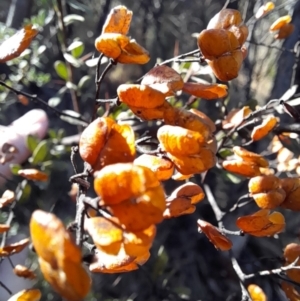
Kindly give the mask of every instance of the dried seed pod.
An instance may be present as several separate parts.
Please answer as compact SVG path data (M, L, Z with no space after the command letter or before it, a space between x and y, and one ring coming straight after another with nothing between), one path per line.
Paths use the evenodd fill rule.
M112 126L114 122L111 118L102 118L104 117L96 119L85 128L80 138L79 145L79 151L81 158L92 166L96 163L99 155L107 140L107 138L111 130Z
M202 189L199 185L196 184L191 182L188 182L176 188L168 198L168 201L173 198L182 197L186 198L190 200L191 204L196 204L204 199L205 195Z
M22 52L28 48L31 42L35 37L38 33L38 31L32 24L28 24L9 38L4 41L0 46L0 63L4 63L20 56Z
M169 159L165 158L163 158L148 154L143 154L136 159L135 158L134 164L137 165L144 166L150 169L154 172L156 176L159 181L164 181L169 179L172 177L174 170L174 165Z
M128 44L124 47L123 46L122 51L120 54L116 59L117 63L128 64L145 64L149 62L150 58L149 52L140 45L137 43L135 39L131 39Z
M132 164L133 163L119 163L117 164L108 165L95 174L94 185L95 192L101 197L103 202L107 205L119 204L123 201L133 198L138 197L147 191L148 189L160 186L160 183L153 172L149 169L145 167Z
M166 204L166 208L162 216L166 219L172 218L188 214L191 214L195 212L196 208L191 202L190 199L183 197L178 197L174 198L168 198Z
M279 188L265 192L253 194L252 197L255 201L258 206L262 209L273 209L277 207L281 204L282 204L286 196L285 192L282 188Z
M280 232L284 230L285 224L285 220L282 214L278 212L274 212L270 214L270 210L264 209L251 215L243 216L239 217L236 223L237 227L241 229L244 232L254 236L259 237L270 236Z
M184 83L182 78L179 73L178 73L172 68L165 65L160 65L162 66L157 66L151 69L149 72L145 74L141 82L142 85L146 85L151 87L161 92L166 96L171 96L175 94L175 93L183 88Z
M232 247L232 243L225 235L220 232L220 230L211 224L203 220L197 220L197 221L199 232L203 232L206 235L210 242L214 245L216 249L218 249L222 251L227 251L231 249Z
M194 108L190 109L189 111L201 118L209 127L211 131L211 132L215 132L216 131L216 127L215 124L207 115L200 111Z
M198 132L203 136L206 141L207 141L211 138L212 134L210 127L204 118L200 117L193 113L184 109L180 108L175 108L171 107L171 108L165 110L164 113L164 121L166 125L180 126L181 127L190 130Z
M194 131L189 130L178 126L164 125L159 128L157 133L157 137L163 150L170 153L174 155L194 155L199 153L201 149L206 143L205 138L201 133Z
M295 28L296 27L292 24L288 23L289 24L284 24L279 30L279 32L275 35L275 39L284 39L288 37L294 32Z
M164 118L165 111L171 109L172 111L173 107L169 104L169 102L165 100L163 105L160 106L155 108L148 108L140 107L128 106L133 113L138 117L143 120L159 120Z
M232 25L228 30L234 34L234 35L237 39L240 47L245 43L249 33L248 28L246 25L242 25L238 26Z
M263 138L271 132L277 124L277 118L274 116L268 116L262 123L262 124L257 126L253 128L251 135L252 140L255 141L261 140Z
M292 19L290 15L285 15L287 16L283 16L279 18L275 21L274 21L270 27L269 31L276 31L281 29L279 28L281 28L286 24L290 23Z
M300 256L300 245L295 243L291 243L287 245L284 250L284 255L283 253L286 263L286 265L288 265L292 263L298 258L296 265L297 266L299 265L300 261L298 257ZM287 271L287 274L290 279L296 282L300 283L300 270L295 269L291 269Z
M258 166L250 162L235 160L224 160L222 163L223 168L228 171L245 177L251 177L249 178L255 177L261 174Z
M254 284L250 284L247 288L248 291L252 300L263 301L268 301L267 297L263 290L258 286Z
M126 45L130 43L130 38L124 35L117 33L104 33L99 36L95 41L95 48L106 56L113 59L117 59L120 55L122 51L122 50Z
M234 109L231 111L229 113L226 117L226 118L222 123L223 129L230 129L236 126L237 126L241 125L243 121L252 111L248 106L244 106L243 108L239 109Z
M17 174L29 180L37 181L41 181L44 182L48 181L48 177L49 178L47 173L40 171L36 169L30 168L32 169L20 169Z
M248 35L248 30L247 26L242 23L243 22L242 17L239 11L232 9L223 9L211 19L207 27L207 29L225 29L233 33L239 42L239 45L242 46L246 40Z
M233 149L232 149L236 156L240 157L243 160L249 162L251 162L259 166L260 167L267 167L269 166L269 162L263 157L253 152L251 152L239 146L234 146Z
M110 13L108 14L105 22L102 29L102 33L117 33L125 35L127 34L129 30L132 17L132 11L128 10L125 6L119 5L111 9Z
M210 19L210 21L207 26L207 29L228 29L230 26L235 25L240 25L242 22L242 17L239 11L234 9L222 9L221 11L217 13L214 17Z
M284 292L286 296L289 301L299 301L300 299L300 294L298 290L295 286L288 282L284 281L281 283L281 287Z
M190 82L185 82L183 88L181 89L185 92L200 98L208 99L207 100L220 98L225 97L226 97L228 93L227 92L228 87L226 85L220 84L206 84Z
M134 84L122 84L117 88L117 93L121 102L134 107L146 108L151 109L159 107L163 105L165 101L165 95L159 91L152 88L150 86Z
M279 178L273 175L264 175L262 176L257 176L250 179L248 184L249 192L252 194L254 194L268 191L276 189L281 188L281 182Z
M164 192L163 188L160 186L156 186L158 187L150 188L132 201L132 199L129 199L118 204L111 205L107 208L112 215L118 218L121 225L128 231L136 232L137 231L141 231L146 229L152 225L160 223L163 219L163 213L166 208L166 204Z
M237 39L233 33L227 30L221 29L208 29L201 32L198 37L198 47L200 48L201 52L205 59L212 60L216 59L222 56L232 52L239 48L239 43Z
M230 53L224 54L224 55L210 61L207 61L209 66L210 66L214 73L217 78L222 81L229 81L237 77L243 61L243 55L240 49L239 49Z
M197 155L183 156L185 155L172 155L171 153L167 153L167 155L170 159L174 163L176 168L181 174L185 175L189 175L197 173L201 173L213 167L216 163L216 159L215 155L209 148L203 147Z
M281 205L281 207L295 211L300 211L300 179L298 178L285 178L281 180L282 189L286 192L286 197L284 201Z
M267 2L267 3L263 5L260 7L259 8L255 15L256 19L262 18L264 16L269 12L275 8L275 6L273 2Z

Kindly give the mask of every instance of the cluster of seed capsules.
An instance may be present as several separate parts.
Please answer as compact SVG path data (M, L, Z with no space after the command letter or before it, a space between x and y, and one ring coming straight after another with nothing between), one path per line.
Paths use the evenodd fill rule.
M300 211L300 178L279 178L274 175L268 175L262 174L269 165L269 162L262 156L238 146L232 148L236 158L229 160L224 160L222 164L225 170L250 178L248 186L250 195L261 209L273 209L279 206L295 211Z

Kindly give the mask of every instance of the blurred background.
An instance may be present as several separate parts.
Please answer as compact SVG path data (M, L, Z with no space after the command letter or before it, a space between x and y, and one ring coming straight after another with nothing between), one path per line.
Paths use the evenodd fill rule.
M118 65L106 76L101 88L101 98L115 98L117 85L138 79L159 61L196 49L197 45L195 35L205 28L212 17L226 4L228 8L238 9L249 26L250 33L247 41L248 53L239 76L229 83L229 96L226 102L228 111L237 107L262 105L271 99L279 98L294 84L299 84L299 60L292 51L300 35L300 1L274 1L276 9L266 17L254 23L253 15L265 1L251 0L223 1L219 0L142 0L138 1L86 0L1 0L0 5L0 41L5 40L25 24L32 23L37 25L40 31L27 50L18 58L5 64L0 64L0 78L17 89L36 95L57 109L78 111L85 118L91 116L95 94L95 64L93 57L99 55L95 53L94 40L99 36L106 17L112 7L122 4L134 12L129 34L151 53L151 61L146 65ZM194 214L164 221L158 228L158 234L151 251L152 256L148 262L137 271L117 275L93 274L93 290L86 300L120 301L127 300L195 300L208 301L241 300L239 283L227 253L218 252L203 234L198 234L196 221L200 218L217 225L213 212L208 202L204 199ZM73 220L75 212L75 203L71 192L69 178L74 173L69 159L71 147L78 142L78 126L67 123L51 111L34 102L24 102L0 85L0 124L6 126L33 108L42 108L46 110L49 120L49 131L43 141L37 141L32 150L31 159L41 156L34 161L39 168L48 171L50 178L46 184L32 183L15 176L0 188L14 190L22 180L22 197L14 210L15 218L7 242L16 241L29 235L28 224L32 211L37 208L54 212L67 223ZM275 238L233 237L233 252L245 274L281 266L282 249L287 243L298 240L300 219L296 213L285 212L285 217L289 222L284 233ZM240 179L233 181L217 170L208 173L207 181L220 207L229 209L247 190L247 181ZM3 259L0 266L0 280L14 293L25 287L40 287L43 292L42 300L61 301L40 275L37 281L24 281L14 276L7 261ZM292 15L295 31L288 39L277 41L269 31L269 27L277 18L287 14ZM261 286L272 301L286 300L280 289L278 276L252 278L248 283L255 283ZM218 102L199 100L196 106L215 121L222 116ZM210 81L214 80L205 66L199 68L198 63L180 64L173 65L176 70L194 70L194 75ZM256 205L251 204L226 216L225 227L236 231L235 221L238 216L255 212ZM28 250L12 258L13 263L27 264L38 271L35 254ZM267 149L271 139L252 145L252 151L261 152ZM58 16L61 6L63 10L65 26L62 31ZM169 194L179 183L171 180L165 187ZM7 300L9 295L0 286L0 300ZM6 221L7 213L4 209L0 214L1 221ZM22 163L22 167L32 166L32 161ZM36 149L44 144L42 156ZM15 174L20 166L16 165L12 167ZM192 181L199 182L200 178L195 177ZM291 123L290 117L282 117ZM185 99L178 97L182 104ZM146 124L141 131L148 129ZM65 49L69 56L63 55Z

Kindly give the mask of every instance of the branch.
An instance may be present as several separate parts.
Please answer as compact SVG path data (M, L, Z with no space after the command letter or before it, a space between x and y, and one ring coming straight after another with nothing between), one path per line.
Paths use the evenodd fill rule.
M52 110L52 111L60 117L60 116L64 116L70 118L80 121L82 124L83 125L87 126L88 124L86 120L85 120L81 117L73 116L56 109L56 108L50 106L43 100L36 95L28 94L30 93L23 92L8 85L4 82L1 79L0 81L0 85L5 87L17 95L21 95L25 96L33 101L42 105L48 109Z
M300 134L300 123L296 123L292 124L280 124L273 130L273 134L274 133L278 135L282 133L295 133Z
M67 34L66 27L64 21L64 15L63 4L64 0L57 0L57 7L56 12L58 19L58 23L61 33L61 38L62 36L61 43L61 50L64 55L67 51ZM73 108L75 112L79 113L79 110L78 97L76 92L72 84L70 88L69 88L71 95L72 100ZM66 60L65 60L67 68L68 76L68 81L73 84L74 84L73 70L73 66Z
M297 257L295 261L290 264L286 266L271 270L267 270L261 271L254 273L246 275L244 275L244 279L248 279L252 278L256 276L268 276L274 274L279 274L283 272L285 272L289 270L294 269L300 270L300 266L298 266L296 265L299 259L299 257Z

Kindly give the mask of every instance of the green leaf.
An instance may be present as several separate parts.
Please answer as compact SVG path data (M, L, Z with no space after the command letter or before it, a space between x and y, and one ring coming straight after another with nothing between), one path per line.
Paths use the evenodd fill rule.
M232 155L233 153L231 150L227 149L221 149L218 154L223 158L227 158L227 157Z
M35 149L38 145L40 141L39 139L32 135L28 135L27 137L26 144L27 148L29 149L30 153L33 153Z
M88 123L85 121L77 119L83 117L78 113L74 111L70 110L64 110L63 112L69 115L70 116L66 116L62 115L60 116L61 120L63 120L69 123L69 124L76 125L87 126Z
M98 57L91 59L85 61L86 66L91 68L97 66L98 61ZM101 65L106 63L108 62L108 58L107 57L103 57L105 58L102 58L101 63Z
M17 164L10 164L10 169L13 175L18 175L18 171L22 168L21 165Z
M169 260L168 255L165 250L164 247L165 246L160 246L159 250L158 251L158 255L152 269L152 273L151 277L154 281L155 280L161 275L162 275L166 267Z
M59 141L63 138L65 137L65 130L61 128L61 129L58 130L57 134L57 138Z
M62 87L53 97L51 97L48 101L48 105L52 107L55 107L59 105L62 100L63 96L67 89L67 86Z
M39 163L42 163L46 158L49 152L50 143L48 141L44 140L42 141L41 141L35 149L32 156L32 159L31 163L35 165Z
M231 173L224 171L223 173L226 179L230 181L230 182L234 184L238 184L243 180L242 177L240 177Z
M77 86L71 82L68 81L66 84L66 87L69 89L77 90Z
M68 73L67 68L65 63L61 61L56 61L54 64L54 68L58 76L63 79L66 80L68 79Z
M18 191L16 195L16 199L20 202L26 201L29 197L31 193L31 187L28 182L28 180L23 180L20 185L20 189Z
M84 22L85 18L81 16L76 14L71 14L66 16L65 16L63 20L65 24L65 25L69 25L75 22Z
M72 56L75 58L79 58L82 54L84 50L84 45L82 41L78 41L78 40L70 44L67 50L71 52Z
M78 89L81 90L86 87L91 79L92 78L88 75L84 75L86 76L83 76L80 80L78 84Z
M72 65L73 67L78 68L81 66L81 62L71 55L72 54L65 53L63 55L66 61Z

